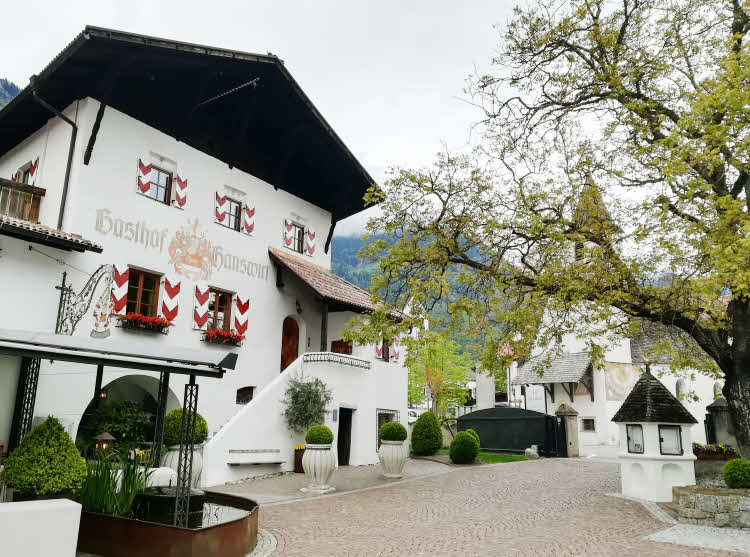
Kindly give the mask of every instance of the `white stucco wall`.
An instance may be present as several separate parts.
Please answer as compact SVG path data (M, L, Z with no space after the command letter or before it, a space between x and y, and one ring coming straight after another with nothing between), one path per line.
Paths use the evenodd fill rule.
M2 554L15 557L33 557L46 556L75 557L80 520L81 505L68 499L47 500L0 504L0 540L2 540Z
M100 265L123 264L162 275L176 272L169 245L179 232L201 235L210 242L218 263L206 277L181 275L178 314L168 335L149 335L111 327L111 334L144 345L183 347L205 351L207 357L218 361L229 350L239 353L237 367L219 380L199 378L199 412L208 420L210 435L216 432L244 406L234 403L237 388L255 386L255 396L279 377L283 319L292 315L300 326L299 354L320 349L321 304L309 287L288 273L284 273L282 289L276 286L276 273L268 254L268 247L283 249L283 219L293 219L316 231L315 256L297 255L304 260L330 269L331 255L323 250L332 215L324 210L188 146L112 108L107 106L88 167L82 161L99 103L88 97L64 109L79 125L63 229L103 245L103 254L67 252L0 235L0 289L8 293L0 317L0 328L54 331L62 272L67 272L67 282L77 294ZM0 176L8 177L22 165L40 156L40 169L35 185L48 191L41 205L40 222L55 228L66 161L70 127L55 118L19 146L0 157ZM201 342L201 332L193 328L194 289L198 278L204 278L211 287L250 297L250 309L246 337L241 348L226 348ZM35 416L56 415L75 433L82 414L94 393L95 367L44 360L41 367ZM185 208L160 203L139 193L136 184L138 158L161 166L188 180ZM402 408L402 418L406 419L406 371L400 381L401 363L388 363L371 390L363 389L374 407ZM255 205L255 230L252 237L214 223L216 191ZM0 361L0 392L0 408L12 407L18 373L16 364ZM330 313L328 341L338 339L344 322L352 316L345 313ZM78 325L75 334L92 339L93 315L90 307ZM171 375L170 396L182 402L185 378ZM131 371L105 368L104 386ZM0 410L0 439L8 439L10 420ZM128 230L148 229L154 241L142 243ZM355 347L355 354L373 361L374 347ZM94 301L107 293L103 282L95 292ZM243 263L234 268L227 255ZM392 375L399 380L393 385L385 378ZM374 446L374 425L368 442ZM137 372L157 379L157 373Z

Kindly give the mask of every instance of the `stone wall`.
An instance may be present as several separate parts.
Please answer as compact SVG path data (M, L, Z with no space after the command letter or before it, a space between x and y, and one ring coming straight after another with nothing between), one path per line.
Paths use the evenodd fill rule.
M697 525L737 528L750 528L750 490L744 489L712 488L705 488L693 486L673 487L673 501L670 507L677 513L681 523Z

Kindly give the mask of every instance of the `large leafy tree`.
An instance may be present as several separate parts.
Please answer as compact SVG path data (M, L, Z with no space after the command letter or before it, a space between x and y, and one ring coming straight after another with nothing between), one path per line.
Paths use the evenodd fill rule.
M468 373L471 367L471 361L467 355L462 353L460 345L442 334L428 333L417 350L409 353L406 362L409 372L409 404L420 404L424 401L425 386L429 392L431 410L436 413L444 411L446 407L456 405L463 405L467 398L467 383L469 379Z
M743 455L750 454L750 77L746 35L750 27L749 0L539 0L517 10L503 33L489 72L471 79L469 92L481 112L481 154L467 158L441 154L432 168L421 170L395 169L384 189L388 198L381 215L370 222L370 232L381 234L362 253L380 264L373 282L374 295L402 307L410 300L410 317L390 326L383 308L358 335L362 341L388 328L417 326L435 304L447 299L450 326L475 340L486 368L500 371L509 358L527 355L535 342L554 351L569 334L585 338L597 358L614 338L637 334L642 324L659 324L661 348L672 352L674 365L725 377L724 389ZM381 194L373 190L370 199L377 202Z

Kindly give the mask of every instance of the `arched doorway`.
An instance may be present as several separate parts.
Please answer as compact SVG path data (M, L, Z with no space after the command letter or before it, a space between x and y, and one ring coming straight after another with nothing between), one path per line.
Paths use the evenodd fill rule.
M282 327L281 363L280 368L281 373L298 357L299 339L299 325L293 317L289 316L284 319Z

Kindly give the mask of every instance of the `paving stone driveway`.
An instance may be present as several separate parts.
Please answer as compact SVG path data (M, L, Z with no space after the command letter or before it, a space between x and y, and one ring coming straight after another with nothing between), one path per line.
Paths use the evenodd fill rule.
M636 555L640 557L654 555L738 555L643 540L645 536L670 526L654 519L640 504L606 495L620 490L616 465L579 459L544 459L467 468L388 487L308 500L261 507L260 525L277 536L278 544L275 555L327 556L500 555Z

